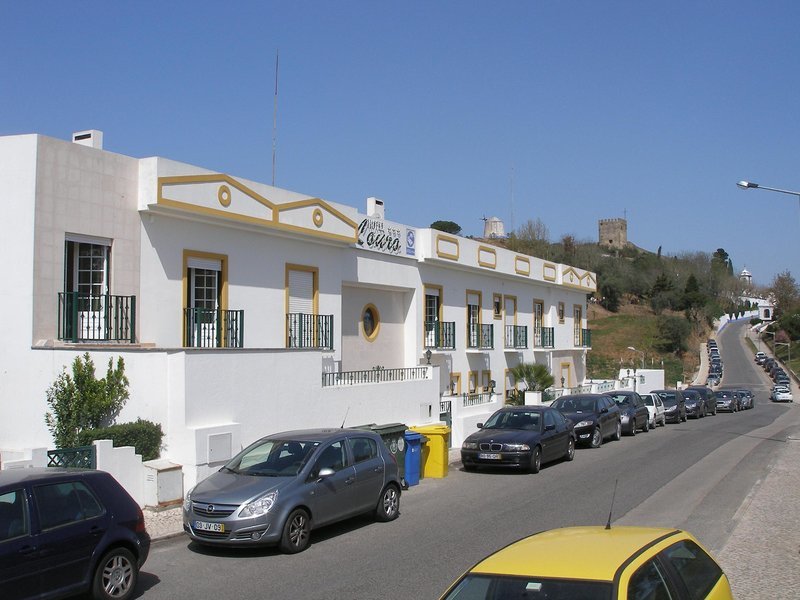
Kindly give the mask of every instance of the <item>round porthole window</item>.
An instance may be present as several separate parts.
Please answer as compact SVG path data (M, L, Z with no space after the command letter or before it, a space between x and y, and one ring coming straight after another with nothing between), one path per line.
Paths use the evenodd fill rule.
M364 336L368 341L373 341L377 336L380 326L380 318L377 308L371 304L367 304L362 311L362 325Z

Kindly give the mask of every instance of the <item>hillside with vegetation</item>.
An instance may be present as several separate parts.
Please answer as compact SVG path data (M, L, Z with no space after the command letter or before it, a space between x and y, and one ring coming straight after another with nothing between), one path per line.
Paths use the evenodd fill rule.
M669 256L662 255L660 247L652 252L628 243L623 249L613 249L566 235L556 242L551 242L547 228L540 219L528 221L506 238L488 239L483 241L529 255L595 272L598 279L598 291L589 300L588 323L592 333L592 349L588 354L588 377L596 379L616 377L620 369L640 365L644 354L645 368L665 368L665 381L669 385L692 378L699 364L699 345L710 336L716 320L724 314L735 316L753 308L743 297L770 298L775 308L776 321L769 326L765 341L785 359L791 345L800 340L800 290L789 271L776 275L770 286L760 288L750 285L736 277L732 259L722 247L710 252L698 251ZM458 225L448 221L443 224L460 229ZM800 347L794 353L800 364Z

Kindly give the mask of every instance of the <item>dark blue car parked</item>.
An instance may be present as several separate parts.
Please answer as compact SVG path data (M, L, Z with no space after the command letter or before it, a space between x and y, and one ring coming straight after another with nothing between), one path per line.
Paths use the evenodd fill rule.
M95 600L126 600L134 594L140 568L148 556L150 542L140 507L111 475L102 471L78 469L42 468L0 471L0 596L5 600L36 598L60 598L88 592Z

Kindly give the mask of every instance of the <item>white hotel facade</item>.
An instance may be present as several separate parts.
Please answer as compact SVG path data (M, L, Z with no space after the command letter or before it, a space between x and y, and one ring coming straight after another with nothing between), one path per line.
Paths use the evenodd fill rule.
M0 451L53 446L44 421L47 388L75 356L89 352L101 377L110 357L124 357L131 395L117 422L147 419L161 424L165 434L163 457L183 467L186 488L249 442L267 433L296 428L400 422L412 426L452 419L454 446L516 386L508 370L523 361L547 365L560 388L583 384L590 338L586 322L586 296L596 290L596 274L426 228L417 228L386 221L382 201L367 199L366 211L159 157L138 159L103 150L101 131L76 133L70 142L37 135L0 136L0 182L4 191L4 247L10 258L0 293L0 331L2 335L0 379Z

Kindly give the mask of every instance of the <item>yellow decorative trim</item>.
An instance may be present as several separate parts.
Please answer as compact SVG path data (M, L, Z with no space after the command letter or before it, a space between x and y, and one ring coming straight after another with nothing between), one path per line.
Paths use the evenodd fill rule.
M374 304L368 303L362 310L360 326L362 334L368 342L374 342L379 333L381 321L379 312L377 308ZM369 309L371 310L374 316L374 325L372 334L367 334L363 327L364 317Z
M544 263L543 266L542 276L545 281L554 282L557 280L557 268L555 264L549 263Z
M436 241L436 252L438 257L453 260L458 260L460 252L459 242L457 238L441 234L437 234ZM442 251L439 246L441 242L447 242L455 245L456 249L455 255L446 251Z
M314 223L317 227L322 227L324 219L321 209L315 208L312 214L312 219Z
M221 217L226 219L257 226L312 235L316 237L349 243L357 243L357 224L321 199L315 198L296 201L278 205L227 175L223 174L162 177L158 179L157 205L177 209L201 215ZM228 211L206 207L165 197L164 186L194 184L198 183L223 183L240 191L268 209L269 218L262 218L238 214ZM279 212L304 206L316 206L329 212L344 222L348 228L352 227L352 235L345 235L320 231L305 227L279 222Z
M569 362L561 362L560 365L560 373L563 374L558 377L563 377L564 368L566 367L567 375L563 384L563 388L571 388L572 386L571 382L572 374L572 364Z
M489 268L496 269L497 263L497 258L496 249L480 245L477 250L478 254L477 259L480 266ZM491 260L484 260L483 253L491 256Z
M226 208L230 206L232 197L230 188L226 185L221 185L218 190L217 196L220 204Z
M514 261L515 272L520 275L530 276L531 271L530 258L523 256L515 256L515 263Z

